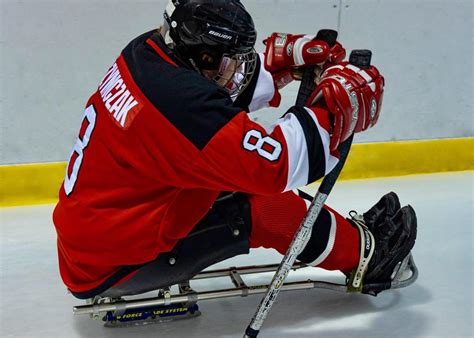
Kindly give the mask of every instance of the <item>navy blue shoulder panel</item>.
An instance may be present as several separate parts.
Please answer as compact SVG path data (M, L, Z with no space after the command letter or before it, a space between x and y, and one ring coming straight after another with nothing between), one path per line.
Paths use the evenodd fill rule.
M219 130L223 128L226 124L243 110L234 105L228 93L214 82L205 78L196 72L183 66L176 66L163 59L146 41L150 38L166 53L166 47L155 30L144 34L136 38L123 50L122 55L135 82L144 94L155 107L189 140L201 151Z

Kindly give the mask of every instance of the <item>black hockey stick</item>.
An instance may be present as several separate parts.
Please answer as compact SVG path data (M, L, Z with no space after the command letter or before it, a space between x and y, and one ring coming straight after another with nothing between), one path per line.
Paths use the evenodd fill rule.
M257 336L288 274L302 249L306 239L311 235L312 228L318 216L344 165L350 150L353 139L353 135L339 146L340 158L338 163L335 167L323 180L305 216L275 274L267 291L244 334L244 338L258 337ZM305 71L299 91L297 99L297 105L304 105L315 87L314 80L314 69L309 68ZM371 52L367 50L359 50L351 52L350 63L360 67L368 67L370 64ZM325 39L331 46L331 41L327 41L328 36L334 43L337 37L337 32L329 30L323 30L318 33L315 39Z

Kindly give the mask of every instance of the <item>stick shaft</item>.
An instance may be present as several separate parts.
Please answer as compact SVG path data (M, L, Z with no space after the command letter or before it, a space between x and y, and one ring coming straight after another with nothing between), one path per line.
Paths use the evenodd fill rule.
M313 226L328 196L336 182L348 156L353 140L353 135L339 146L340 159L336 166L324 179L306 214L276 272L266 293L246 330L244 337L257 337L260 329L278 295L279 291L298 255L304 248L307 239L311 234ZM296 106L303 106L309 98L316 86L315 81L314 67L306 67L299 90L296 101ZM330 30L323 30L318 33L316 38L326 41L331 45L335 43L337 36L337 32ZM370 65L370 57L366 51L357 55L367 56L364 60L366 66ZM354 57L354 60L359 58Z
M339 149L341 156L338 165L324 179L303 220L277 270L267 291L251 321L246 331L245 337L256 337L277 297L281 287L283 284L297 257L302 250L307 237L311 235L313 226L323 206L343 167L352 144L352 136L342 144Z

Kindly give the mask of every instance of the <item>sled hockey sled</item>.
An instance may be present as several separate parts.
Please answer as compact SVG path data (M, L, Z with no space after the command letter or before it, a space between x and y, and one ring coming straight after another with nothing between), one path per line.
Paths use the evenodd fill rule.
M257 285L247 285L241 276L277 271L279 264L237 267L215 270L205 270L212 265L238 255L249 253L249 223L245 221L245 209L249 206L244 203L234 203L241 200L242 194L230 194L220 198L213 208L188 236L180 241L173 251L159 255L157 259L139 268L139 272L129 280L112 287L106 288L90 296L86 293L82 294L73 293L77 298L86 299L86 305L74 306L73 311L75 315L88 314L94 319L104 321L106 327L115 327L146 324L195 317L200 315L198 302L207 300L267 293L269 284ZM395 266L390 282L378 285L365 284L361 291L365 293L375 295L381 290L402 288L414 283L419 274L411 253ZM347 279L345 285L315 280L302 280L284 283L281 287L282 291L301 290L319 288L343 292L354 292L348 285ZM194 290L193 285L197 280L222 278L229 277L234 287L225 289L211 290ZM292 271L308 266L298 262L292 265ZM136 298L148 292L154 292L156 296L147 298Z
M86 301L86 305L75 306L73 310L74 314L81 315L88 314L92 319L105 321L105 327L118 327L134 325L143 325L181 319L193 318L201 314L199 309L198 302L207 300L232 297L245 297L250 295L261 294L267 291L268 285L247 285L241 276L277 271L278 264L237 267L224 269L204 271L185 282L177 283L177 292L171 292L171 286L156 290L157 296L139 299L128 299L127 295L118 298L104 297L95 297ZM411 254L410 254L394 268L389 289L399 289L413 284L418 276L418 270ZM351 292L345 284L341 284L312 280L303 280L299 281L284 283L280 291L288 291L312 289L316 288L325 289L341 292ZM196 291L190 285L197 280L218 278L229 277L235 287L226 289ZM381 286L368 284L363 286L363 292L370 294L370 289L379 289ZM297 262L291 270L297 270L307 266Z

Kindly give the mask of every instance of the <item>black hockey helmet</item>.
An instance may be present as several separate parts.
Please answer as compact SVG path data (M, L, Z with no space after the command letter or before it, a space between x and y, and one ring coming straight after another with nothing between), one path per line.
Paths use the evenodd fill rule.
M171 0L165 10L164 17L169 26L170 36L176 46L176 51L184 58L190 58L201 69L217 69L222 55L244 54L252 51L256 41L256 33L253 21L250 15L239 0ZM208 58L202 59L203 53L211 56L212 60Z
M256 30L251 16L239 0L170 0L164 14L166 28L169 32L169 37L173 43L173 50L177 57L200 71L205 70L222 70L224 61L225 66L232 64L238 68L235 73L241 82L244 78L248 79L254 72L256 58L254 48L256 40Z

